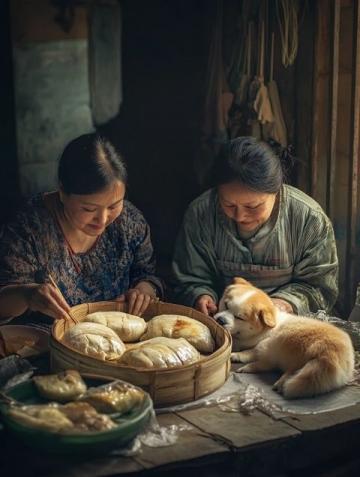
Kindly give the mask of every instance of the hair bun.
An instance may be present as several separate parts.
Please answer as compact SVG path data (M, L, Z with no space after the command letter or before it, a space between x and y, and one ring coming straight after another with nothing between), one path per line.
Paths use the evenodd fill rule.
M284 170L288 170L292 168L296 160L294 147L290 144L285 147L278 142L272 138L270 138L265 142L270 146L274 153L278 156L280 160Z

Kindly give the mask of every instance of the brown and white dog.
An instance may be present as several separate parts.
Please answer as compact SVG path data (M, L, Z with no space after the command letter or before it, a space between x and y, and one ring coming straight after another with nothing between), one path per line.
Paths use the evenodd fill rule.
M324 393L343 386L352 379L354 367L354 351L350 337L343 331L333 325L310 318L293 315L278 310L268 295L241 278L235 278L234 283L226 288L219 306L219 311L214 318L232 334L233 343L232 361L246 363L238 372L254 373L278 369L284 372L272 387L287 398L308 397Z

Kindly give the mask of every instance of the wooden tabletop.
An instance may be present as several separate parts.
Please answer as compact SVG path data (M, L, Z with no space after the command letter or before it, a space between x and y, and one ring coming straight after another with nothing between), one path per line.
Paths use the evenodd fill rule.
M152 448L143 445L140 453L132 457L111 456L78 458L55 457L27 449L21 443L17 442L5 431L0 432L0 476L53 477L89 477L122 476L131 475L135 477L157 475L181 476L202 475L209 477L222 476L295 476L306 471L308 476L320 476L357 475L360 467L360 404L335 411L311 415L294 415L276 420L257 409L248 415L221 410L217 405L158 415L159 424L163 426L187 424L186 430L179 432L178 440L173 446Z

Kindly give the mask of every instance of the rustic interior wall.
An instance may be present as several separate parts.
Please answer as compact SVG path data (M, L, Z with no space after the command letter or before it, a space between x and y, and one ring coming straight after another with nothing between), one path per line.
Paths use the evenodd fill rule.
M333 207L330 211L334 225L338 248L340 267L339 281L340 285L340 300L346 316L351 309L354 299L354 289L356 284L351 282L355 277L350 278L348 262L349 232L349 200L351 160L352 103L353 94L352 90L353 72L353 26L354 5L342 3L340 13L339 51L337 110L336 143L335 179L332 194ZM360 270L357 266L357 275ZM359 275L356 280L360 279Z
M315 2L307 2L307 9L299 33L299 47L297 59L295 66L295 78L294 82L295 100L295 125L296 133L294 139L297 160L294 166L294 184L309 195L311 192L311 174L312 172L310 160L312 148L312 120L314 108L313 100L314 98L313 92L314 84L313 78L314 74L314 47L315 25L315 17L316 7Z
M214 21L214 1L196 0L187 0L180 2L126 0L122 3L123 27L123 76L124 102L119 116L101 129L113 140L124 153L128 164L130 181L129 196L144 213L151 225L155 245L160 261L168 268L176 235L182 220L183 214L190 201L203 191L198 182L194 166L199 154L209 49ZM288 126L290 141L294 144L296 122L295 65L286 69L281 64L280 50L278 46L275 50L274 76L278 83L284 112ZM280 41L274 13L272 17L276 38L276 46ZM238 9L238 1L232 0L234 10ZM289 181L294 183L294 175L290 173Z
M309 120L307 126L304 119L298 126L298 134L304 139L304 147L309 151L302 172L299 176L309 189L309 193L323 206L333 223L337 242L340 266L338 311L343 318L347 317L354 303L356 286L360 279L359 252L360 223L358 178L359 118L360 56L359 41L360 36L359 5L358 0L318 0L313 6L314 29L315 33L312 84L309 90L312 99L306 114ZM299 83L304 82L304 75L299 74Z
M128 165L130 181L128 193L130 199L143 211L151 226L155 245L160 262L168 269L175 239L186 207L202 190L195 176L194 164L199 152L207 64L212 25L211 2L206 0L170 2L163 0L121 0L123 26L122 35L123 102L119 115L97 128L108 136L123 153ZM12 27L15 67L16 108L18 129L18 160L23 193L49 187L49 177L59 152L67 140L92 127L88 87L85 83L85 43L88 36L85 8L80 6L76 12L76 19L69 38L53 20L54 12L48 0L38 0L34 9L34 0L12 0ZM309 193L329 211L329 156L331 147L332 76L331 41L333 1L321 0L316 2L309 2L299 30L299 52L295 65L286 69L281 66L279 46L275 50L275 73L291 142L295 144L298 160L289 181ZM335 192L332 212L340 254L342 302L352 300L344 295L347 287L354 288L353 283L346 282L348 253L346 232L348 225L348 196L351 107L350 102L353 77L353 0L342 0L339 33L340 45L338 90L338 107ZM54 62L68 48L74 48L73 60L80 69L74 78L68 78L71 67L64 62L61 76L64 82L57 81L54 69L51 77L32 84L25 60L31 51L31 68L40 75L42 66L48 75ZM16 182L14 144L8 142L11 160L6 163ZM51 123L59 110L63 121L62 140ZM50 44L53 49L44 56L43 48ZM22 143L21 134L24 130L29 141ZM52 113L50 122L43 108ZM69 85L68 81L79 81L77 86ZM82 41L83 47L80 54L78 49ZM279 45L278 31L274 31ZM54 149L49 150L44 141ZM7 74L11 70L7 62Z
M28 195L56 187L56 163L65 143L77 136L93 129L91 112L88 73L88 34L86 8L76 7L74 22L69 32L65 32L54 19L58 12L48 0L12 0L11 5L16 125L18 168L18 175L22 195Z
M123 153L128 166L129 174L128 196L142 211L150 224L158 259L163 270L167 273L175 239L186 205L201 191L194 174L194 162L199 147L205 79L210 29L208 14L209 2L205 0L174 2L162 1L126 0L121 2L123 21L122 41L123 99L120 115L99 129L109 137Z
M19 189L17 169L16 139L15 132L14 92L13 83L13 75L11 45L11 36L9 20L10 15L8 2L0 2L0 43L2 47L2 53L0 56L0 102L1 106L0 111L1 124L0 133L1 152L0 181L0 224L6 221L11 215L16 207L19 197Z
M119 115L97 129L108 136L123 153L128 165L130 181L128 193L130 199L143 211L151 226L158 257L168 271L174 243L185 210L190 201L202 191L195 174L194 164L199 153L208 56L213 23L213 2L206 0L171 2L163 0L122 0L121 4L123 29L122 34L123 103ZM34 0L12 0L13 44L17 55L22 57L30 51L33 59L31 73L17 60L15 71L21 67L25 77L16 79L17 100L18 127L18 150L20 174L23 193L45 189L53 183L54 163L69 133L71 138L76 135L79 127L87 130L90 126L84 64L85 42L88 34L84 8L77 8L73 27L67 35L53 20L55 12L49 1L42 0L34 5ZM280 49L275 48L275 78L278 84L291 142L296 139L295 130L295 66L286 69L281 66ZM65 78L65 67L61 73L62 80L58 81L55 74L50 77L51 63L42 66L43 47L58 45L60 49L51 52L51 58L58 58L59 53L82 43L83 51L72 56L79 69L74 76L72 65L68 65L69 78ZM51 113L67 111L67 117L63 116L62 139L54 137L55 126L51 114L44 114L51 109ZM32 84L31 79L37 67L38 78L37 84ZM279 44L279 32L275 27L276 43ZM68 85L67 81L77 81L77 85ZM232 0L235 10L238 0ZM25 130L27 141L23 140Z

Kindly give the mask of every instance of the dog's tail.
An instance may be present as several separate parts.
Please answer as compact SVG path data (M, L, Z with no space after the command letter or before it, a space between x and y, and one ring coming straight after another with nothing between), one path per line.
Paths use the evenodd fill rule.
M351 354L344 362L340 363L338 359L329 359L329 356L315 358L310 360L290 377L286 381L283 386L283 393L284 397L289 399L294 398L309 397L327 392L341 387L348 383L352 378L354 364Z

